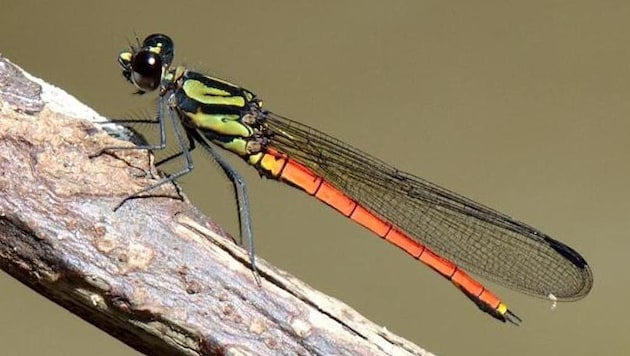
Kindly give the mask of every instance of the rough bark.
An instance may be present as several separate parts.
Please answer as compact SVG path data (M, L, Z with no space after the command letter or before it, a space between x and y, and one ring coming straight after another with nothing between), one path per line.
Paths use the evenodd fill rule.
M152 354L249 354L253 355L302 354L366 354L427 355L426 351L367 320L348 306L311 288L292 276L258 259L262 285L258 286L253 278L246 253L222 230L201 214L183 198L171 183L153 191L150 197L128 201L117 212L112 209L125 196L151 184L158 176L146 151L126 150L97 155L102 148L131 144L114 138L92 122L104 119L60 90L27 75L0 56L0 267L23 283L141 352Z

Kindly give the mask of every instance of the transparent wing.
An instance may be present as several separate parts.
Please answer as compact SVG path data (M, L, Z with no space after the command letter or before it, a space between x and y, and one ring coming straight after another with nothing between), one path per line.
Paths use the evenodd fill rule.
M465 270L525 293L543 297L553 294L559 300L573 300L582 298L590 291L593 282L591 270L584 259L574 250L540 231L503 214L420 178L398 170L380 160L310 127L269 112L266 116L266 125L274 133L270 146L304 164L373 213L387 220L440 255L453 261Z

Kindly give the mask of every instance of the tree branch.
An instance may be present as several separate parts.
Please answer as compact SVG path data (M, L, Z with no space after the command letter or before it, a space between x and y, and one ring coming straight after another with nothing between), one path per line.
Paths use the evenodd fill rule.
M98 155L102 148L132 144L112 137L91 121L103 120L100 116L60 90L23 73L0 56L0 267L26 285L139 351L151 354L205 355L210 354L321 354L365 354L428 355L421 348L372 323L344 304L315 290L288 274L258 259L263 286L255 285L246 254L223 230L212 223L181 197L172 184L156 189L149 198L131 200L115 212L111 209L125 196L151 184L158 176L146 151L124 150Z

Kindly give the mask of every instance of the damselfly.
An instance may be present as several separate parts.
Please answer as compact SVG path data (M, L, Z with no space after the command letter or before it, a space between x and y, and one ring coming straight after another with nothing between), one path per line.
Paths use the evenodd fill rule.
M593 282L591 270L582 256L573 249L530 226L448 190L394 167L318 130L263 109L261 100L252 92L230 82L189 70L183 66L172 67L175 43L165 34L152 34L136 47L121 53L118 58L124 77L142 93L157 90L159 94L158 115L161 142L159 146L139 148L165 148L165 107L166 107L187 164L186 168L128 197L133 198L192 171L192 160L189 152L198 144L210 153L234 184L238 204L241 233L248 243L252 267L255 271L252 233L246 187L240 175L211 146L216 145L238 155L265 177L287 183L312 195L432 268L453 283L481 309L497 319L518 324L521 320L494 294L467 274L465 270L521 292L540 297L552 295L559 301L577 300L588 294Z

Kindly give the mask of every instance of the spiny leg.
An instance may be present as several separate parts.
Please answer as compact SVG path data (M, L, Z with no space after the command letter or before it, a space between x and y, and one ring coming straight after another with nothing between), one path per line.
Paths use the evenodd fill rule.
M158 116L157 120L153 121L135 120L122 120L121 123L137 123L135 122L151 123L153 124L158 123L160 140L157 145L148 143L143 139L144 144L141 144L130 147L128 146L118 146L106 147L102 149L97 153L90 157L96 157L102 155L105 151L110 150L163 150L166 146L166 138L165 121L163 117L163 107L162 98L160 98L157 105L158 110ZM133 132L136 130L129 128L127 128Z
M126 201L137 198L142 194L167 183L171 182L192 171L194 167L191 155L190 153L195 147L194 141L189 139L188 147L186 147L184 136L181 130L179 117L177 115L174 111L169 109L169 117L174 129L179 147L181 150L180 152L167 158L157 164L161 164L167 161L183 155L186 164L184 169L159 180L159 181L152 185L134 193L126 197L115 206L114 211L120 208ZM166 146L165 127L162 106L160 102L158 111L160 126L160 145L162 150Z
M241 237L244 238L247 244L249 257L251 265L252 272L258 285L262 285L255 261L255 253L253 233L248 195L245 181L239 173L218 153L212 147L195 129L187 129L186 131L190 142L197 141L212 158L222 169L233 185L236 198L239 221L239 225Z

